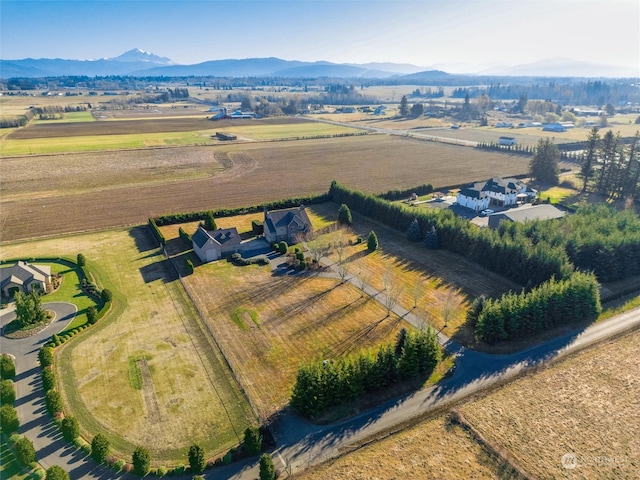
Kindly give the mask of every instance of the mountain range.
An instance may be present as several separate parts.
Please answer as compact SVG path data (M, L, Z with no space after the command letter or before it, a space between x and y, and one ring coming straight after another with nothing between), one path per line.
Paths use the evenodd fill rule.
M143 77L152 76L203 76L236 77L263 76L294 78L311 78L324 77L347 78L384 78L404 76L420 75L428 70L430 74L447 75L438 68L427 68L409 64L396 63L341 64L324 61L309 62L284 60L277 58L259 58L215 60L189 65L178 65L170 59L137 48L126 52L117 57L92 60L48 59L38 59L0 60L0 77L5 79L18 77L35 78L39 77L123 75ZM496 66L489 68L480 68L460 73L497 76L504 75L514 76L575 77L639 77L640 72L613 66L602 65L573 61L569 59L553 59L527 64L512 66Z

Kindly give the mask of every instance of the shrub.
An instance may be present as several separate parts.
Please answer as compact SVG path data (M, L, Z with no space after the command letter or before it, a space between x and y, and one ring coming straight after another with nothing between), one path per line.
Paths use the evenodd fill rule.
M7 379L0 382L0 405L11 405L15 402L16 396L14 385L12 380Z
M195 444L190 447L188 454L188 458L190 467L192 472L199 473L203 472L206 466L206 462L205 453L202 447Z
M87 320L89 324L94 324L97 322L98 318L98 314L97 309L93 306L89 306L91 307L88 307L86 312Z
M69 441L72 441L79 437L80 431L79 425L77 420L74 416L65 417L62 421L60 429L64 438Z
M16 372L14 360L9 356L5 354L0 357L0 379L8 379L12 380L15 378Z
M96 434L91 443L91 456L96 462L101 463L105 461L108 455L109 449L109 441L105 436L101 434Z
M41 368L43 368L52 365L53 361L53 349L49 347L44 347L40 349L38 354Z
M259 468L259 476L260 480L275 480L277 477L276 471L271 456L265 453L260 457Z
M149 452L146 448L142 447L138 447L134 450L132 458L133 470L137 475L144 476L149 472L150 466L151 457Z
M54 373L51 369L47 367L42 372L42 386L45 392L47 392L55 387L55 377Z
M46 475L45 480L70 480L69 474L61 467L57 465L53 465L46 470Z
M378 249L378 240L377 236L373 230L369 234L367 241L367 248L369 252L372 252Z
M343 203L339 208L338 213L338 219L337 219L339 224L349 226L352 224L352 216L351 212L349 208L346 204Z
M259 428L255 427L247 427L244 433L244 441L243 443L245 451L250 455L254 455L259 453L262 448L262 437Z
M287 242L283 241L282 241L278 243L279 251L282 254L286 254L288 250L288 246Z
M205 213L204 220L204 228L209 231L213 230L217 230L217 226L214 217L214 213L211 211Z
M49 412L53 415L57 413L62 411L62 401L60 395L57 391L53 390L49 390L45 396L45 401Z
M159 477L163 477L167 475L167 469L165 466L161 466L157 468L156 475Z
M113 464L113 468L118 471L122 471L126 464L126 463L124 459L119 459Z
M13 406L8 404L0 406L0 428L4 434L9 434L18 430L20 424L17 412Z
M27 466L36 460L36 453L33 444L30 440L25 437L21 437L14 445L14 450L17 458L19 462L26 466Z
M252 233L255 235L262 235L264 232L264 226L262 222L258 220L253 220L252 223Z
M28 478L32 478L32 480L41 480L46 478L46 471L42 468L37 468L32 474L32 476Z
M80 252L77 256L76 264L80 267L84 267L86 265L86 261L85 256L81 253Z
M194 270L194 265L192 261L192 260L187 258L185 261L185 264L188 274L193 274L195 269Z
M226 465L227 464L231 463L232 459L232 453L229 451L224 455L222 459L222 463Z
M100 295L101 299L104 303L107 303L111 301L112 299L112 292L108 289L103 289Z
M175 475L178 476L183 474L185 470L185 465L181 464L173 468L171 475Z

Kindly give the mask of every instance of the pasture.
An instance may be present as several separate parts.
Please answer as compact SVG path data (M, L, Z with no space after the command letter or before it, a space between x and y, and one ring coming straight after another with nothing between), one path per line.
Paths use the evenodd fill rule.
M110 287L114 294L114 310L99 322L59 348L56 354L57 380L61 382L66 411L70 411L79 419L83 435L89 440L99 432L107 435L116 454L128 459L136 445L145 445L150 449L154 463L177 464L186 462L186 448L193 442L200 443L211 457L240 442L244 428L256 421L250 407L232 377L220 352L210 340L183 288L158 250L145 227L102 231L99 235L81 235L3 245L2 258L61 255L73 258L81 251L86 257L90 270L97 274L98 285Z
M299 363L316 359L334 358L386 341L393 341L399 329L408 324L393 315L388 317L385 306L367 296L363 297L357 285L341 284L339 279L311 273L297 276L273 274L268 267L251 266L237 267L223 260L196 267L195 274L184 277L189 293L209 323L213 334L262 418L266 418L287 404ZM380 291L385 288L384 277L393 275L393 288L401 290L397 303L437 329L446 328L446 334L454 334L464 326L467 298L482 294L498 295L515 286L501 277L442 251L433 251L407 241L403 235L378 225L355 213L352 229L323 234L316 241L322 244L338 242L338 234L346 243L375 229L380 242L380 250L367 254L365 243L346 246L343 252L348 272ZM328 203L307 206L307 210L316 229L333 224L337 219L338 204ZM249 233L252 219L262 219L262 213L220 218L215 222L222 228L237 227L241 235ZM178 238L178 225L160 227L178 267L183 260L180 254L186 247ZM185 232L194 232L196 223L182 224ZM413 289L417 283L423 286L414 299ZM327 258L336 262L336 249Z
M498 176L509 176L528 171L528 158L388 135L368 135L363 136L265 143L223 144L207 147L182 147L123 151L113 156L105 152L3 158L3 193L0 199L0 213L3 241L143 223L151 216L179 212L251 205L279 199L327 192L332 179L354 188L374 193L431 183L437 188Z

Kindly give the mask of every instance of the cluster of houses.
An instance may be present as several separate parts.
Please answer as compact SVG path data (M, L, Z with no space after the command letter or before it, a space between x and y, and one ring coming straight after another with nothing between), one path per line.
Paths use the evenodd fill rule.
M292 244L299 242L301 238L312 233L312 225L304 205L298 207L271 211L264 209L263 236L268 245L282 241ZM248 242L242 242L236 227L224 229L207 230L201 224L192 236L193 250L203 263L220 259L221 257L235 253L242 253L248 249L252 249L256 246Z

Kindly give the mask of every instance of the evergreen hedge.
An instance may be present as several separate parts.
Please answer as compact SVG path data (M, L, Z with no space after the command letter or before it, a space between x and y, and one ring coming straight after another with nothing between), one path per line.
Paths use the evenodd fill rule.
M553 278L528 292L504 294L500 299L487 299L477 317L475 332L478 337L490 343L500 340L519 338L541 331L577 321L594 321L601 311L599 296L599 285L594 274L575 272L568 279L557 281Z
M435 367L440 360L441 353L434 330L430 328L424 331L408 331L402 337L402 344L398 347L390 344L379 347L377 351L364 351L350 357L333 360L318 361L300 366L298 372L291 399L291 406L300 414L309 418L317 417L331 408L359 398L365 394L383 389L399 381L415 378L421 375L427 376Z

